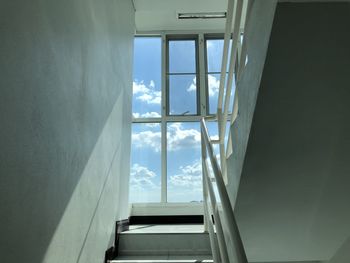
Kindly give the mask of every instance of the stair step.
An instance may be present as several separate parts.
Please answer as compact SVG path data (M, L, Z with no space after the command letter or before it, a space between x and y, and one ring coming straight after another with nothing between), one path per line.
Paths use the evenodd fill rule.
M130 259L114 259L116 260L107 261L110 263L198 263L199 261L202 263L213 263L213 261L212 259L204 260L199 260L195 259L189 260L173 259L152 259L148 260Z
M152 226L148 227L135 227L129 231L122 232L119 239L118 254L120 256L142 256L146 255L161 256L177 255L186 256L183 260L197 260L196 255L211 255L209 235L195 227L191 228L187 226L170 226L168 232L166 231L167 227ZM168 260L172 258L163 257L158 260ZM194 232L190 232L192 228Z
M177 234L172 233L168 234L139 234L121 235L119 242L119 255L191 255L204 255L211 254L210 243L208 234L204 233L199 233L187 234L185 233Z
M181 259L181 257L179 257L179 259L142 259L142 257L129 257L129 259L118 259L107 261L110 263L213 263L213 259L200 259L202 258L194 259ZM267 262L263 261L265 262L250 262L253 263L322 263L322 261L289 261L287 262L283 261L271 262ZM148 256L143 257L147 258Z
M109 261L109 263L198 263L199 261L202 263L213 263L213 260L195 260L197 259L189 260L183 260L177 259L179 260L173 259L175 260L165 260L167 259L161 260L148 260L132 259L124 260L117 259Z
M144 255L142 256L120 256L116 259L115 259L109 262L112 263L199 263L197 262L206 263L213 263L212 256L210 255L185 256L165 256L167 255L159 256L154 256Z

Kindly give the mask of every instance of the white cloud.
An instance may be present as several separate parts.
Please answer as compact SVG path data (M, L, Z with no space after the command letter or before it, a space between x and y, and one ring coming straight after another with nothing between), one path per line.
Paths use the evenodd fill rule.
M155 89L155 83L152 79L148 85L146 85L143 80L139 82L134 80L133 85L133 93L137 100L144 102L148 104L160 104L161 102L161 92L156 90Z
M160 123L146 123L145 126L152 128L160 127Z
M135 118L140 118L140 113L132 113L134 119Z
M161 132L146 131L142 131L142 132L132 134L132 143L135 147L140 148L147 147L151 147L155 152L159 152L161 148Z
M191 84L187 90L187 92L197 91L196 90L196 77L194 77Z
M141 116L145 118L160 118L161 116L159 113L155 112L147 112L141 115Z
M159 113L155 112L147 112L142 114L138 113L133 113L133 117L136 118L159 118L162 116Z
M195 147L197 148L201 146L201 135L199 131L195 129L183 129L181 123L174 123L168 126L167 139L168 137L168 150L170 151L174 151L179 150L185 148L191 148Z
M133 83L133 94L146 93L150 90L149 89L143 82L144 81L139 82L135 81Z
M180 166L180 170L178 174L171 176L170 177L170 182L173 186L184 187L189 187L199 189L203 188L202 187L202 173L201 160L196 160L195 162L190 165L184 166Z
M153 96L145 93L145 94L140 95L136 97L138 100L145 101L145 102L149 101L153 99Z
M218 79L214 76L209 74L208 77L208 92L210 97L217 95L219 93L220 79ZM196 78L194 78L191 84L187 90L187 92L195 92L196 90Z
M199 148L201 145L201 136L199 131L195 129L184 129L181 123L173 123L168 126L167 139L168 137L167 146L168 151L175 151L180 150L186 148ZM132 142L135 147L139 148L148 147L152 148L155 152L159 152L161 148L161 132L159 131L153 132L155 131L141 131L143 132L133 133L132 136ZM158 123L149 125L159 125Z
M220 79L218 79L214 76L212 75L208 75L208 86L209 96L214 96L219 93Z
M198 159L193 164L185 166L180 166L182 173L194 176L201 176L202 174L202 170L201 161L202 160Z
M146 167L140 165L136 163L132 165L131 169L131 173L130 173L132 177L139 178L151 178L156 177L156 174L152 171L150 170Z
M138 164L133 164L131 168L130 177L130 184L133 189L140 190L149 189L153 189L157 187L155 183L152 180L152 178L156 177L156 174L152 171L145 167Z

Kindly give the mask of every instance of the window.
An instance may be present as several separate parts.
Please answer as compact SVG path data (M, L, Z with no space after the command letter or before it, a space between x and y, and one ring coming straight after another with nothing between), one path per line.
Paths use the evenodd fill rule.
M222 37L214 36L207 36L206 39L206 63L207 61L206 70L207 91L208 95L208 114L215 114L217 110L217 104L219 92L220 80L222 60L223 49L224 44L224 40ZM231 94L231 99L229 109L231 112L234 97L233 96L235 90L233 86ZM232 41L230 41L228 59L230 58L230 53L231 45ZM226 72L228 74L228 67ZM226 80L228 75L226 74Z
M199 122L202 116L216 113L223 45L223 38L215 37L199 34L197 35L168 35L145 37L135 37L133 88L133 111L132 148L130 180L130 202L164 202L193 202L202 202L201 138ZM218 135L216 122L208 122L209 135L215 139ZM218 147L214 146L215 153L219 154Z
M133 117L138 118L161 117L161 37L136 37L134 41L134 59L133 66L134 64L133 77L133 99L132 103L133 111Z
M162 44L161 37L155 37L136 37L134 41L134 57L133 80L133 89L132 112L134 120L132 127L131 161L130 172L130 202L134 203L139 202L161 202L161 127L160 123L161 111L161 78L161 58Z
M169 122L167 125L167 168L168 202L200 202L202 199L202 179L201 156L201 144L200 127L199 122Z
M131 150L130 185L130 202L134 203L141 202L161 202L161 138L160 123L134 123L132 127L132 146Z
M168 48L167 71L168 96L167 97L168 104L167 113L169 115L198 115L198 107L197 102L198 98L197 63L197 42L195 38L184 39L168 38L167 44Z

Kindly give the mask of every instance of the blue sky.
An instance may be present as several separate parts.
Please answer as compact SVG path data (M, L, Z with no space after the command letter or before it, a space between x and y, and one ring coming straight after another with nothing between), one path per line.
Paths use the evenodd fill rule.
M133 73L133 113L139 113L141 115L153 113L153 117L156 117L156 112L160 117L161 95L161 38L138 37L140 38L135 38L134 45L134 68ZM152 117L152 116L143 116L146 117Z
M167 178L168 202L189 202L202 200L202 179L200 155L200 127L198 122L168 122L167 127ZM159 123L146 124L133 124L132 135L132 143L130 189L130 202L160 202L161 184L161 127ZM161 111L161 37L136 37L134 43L133 101L133 117L160 117ZM188 114L196 114L196 83L195 74L191 75L169 75L170 114L181 114L188 111ZM172 41L169 45L169 73L195 73L195 58L194 41ZM222 41L208 41L208 60L209 72L220 70L222 49ZM219 75L211 74L208 76L209 92L209 101L215 109L219 85ZM209 124L209 131L214 137L216 133L216 123Z

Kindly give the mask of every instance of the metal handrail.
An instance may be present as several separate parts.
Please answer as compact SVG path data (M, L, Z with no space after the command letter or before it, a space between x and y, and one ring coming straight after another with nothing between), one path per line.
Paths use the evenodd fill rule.
M244 40L242 45L240 37L242 18L245 8L245 15L244 28L246 24L250 13L252 0L228 0L227 16L225 33L220 81L217 112L215 119L218 123L218 128L219 140L210 140L204 117L201 121L202 151L203 189L205 229L209 232L214 262L217 263L247 263L246 255L236 222L231 204L224 181L227 177L226 161L232 149L231 129L229 132L229 138L225 149L225 142L226 124L229 117L231 126L238 116L238 98L235 94L231 117L228 113L228 110L231 98L232 85L235 80L235 86L241 77L245 62L246 52L246 41ZM213 143L219 144L220 154L220 167L214 154ZM229 47L229 43L232 34L232 42L228 76L226 82L226 77ZM214 189L214 183L218 191L221 203L217 202ZM209 169L209 164L212 169L213 177L210 176ZM219 205L222 209L222 213L219 213ZM234 73L236 69L236 78L234 78ZM228 251L228 244L231 245Z
M232 262L243 263L247 263L247 259L245 253L243 245L236 222L231 204L222 175L221 171L214 153L213 147L210 141L208 132L204 118L201 121L202 151L203 185L204 208L205 212L204 212L206 227L210 230L209 233L212 246L213 255L215 263L227 263ZM216 199L214 188L214 185L209 174L208 163L209 158L212 169L216 185L219 195L222 207L222 211L223 219L219 212L219 204ZM234 252L235 258L230 260L226 241L231 240L233 247L229 249ZM215 223L213 222L208 209L208 203L209 199L212 209L212 213L214 217ZM214 224L216 231L216 236L213 232ZM227 236L224 235L224 225L226 230Z
M240 80L243 72L244 67L246 63L247 47L247 43L245 40L245 36L243 36L244 38L243 43L241 43L241 38L237 39L239 41L241 48L237 63L237 70L236 87ZM234 97L234 102L232 108L231 114L230 125L232 125L235 121L238 116L238 97L236 93ZM243 28L245 29L251 13L252 2L254 2L250 0L247 0L246 3L245 12L246 10L245 17L244 26ZM228 138L225 156L225 160L231 155L232 151L232 149L231 130L229 130Z
M236 0L236 3L234 5L234 0L228 0L227 18L226 23L224 45L222 61L222 66L220 78L220 82L219 91L217 112L218 126L218 131L220 143L220 162L223 173L224 178L226 179L226 157L225 142L226 126L226 122L229 116L228 111L231 96L232 86L234 79L234 72L235 70L237 57L240 58L237 53L240 35L240 28L243 10L243 0ZM229 42L231 38L231 34L233 39L231 47L231 53L229 63L229 69L227 78L226 82L226 76L227 64L229 48Z
M236 3L235 13L235 17L232 36L233 38L231 49L230 61L229 68L228 79L226 85L226 92L225 96L223 113L223 117L222 121L226 120L228 116L228 109L229 107L231 94L232 86L234 78L234 73L236 62L238 46L240 34L240 27L242 14L243 4L243 0L237 0ZM221 138L224 143L226 124L222 123L220 129L221 128L220 132L223 136Z
M222 60L221 71L219 89L218 101L217 108L218 106L218 111L222 111L222 104L224 92L224 88L226 76L226 73L228 58L229 42L231 38L231 32L233 19L233 15L234 1L232 0L228 0L227 17L225 27L224 43L223 50L223 56Z

